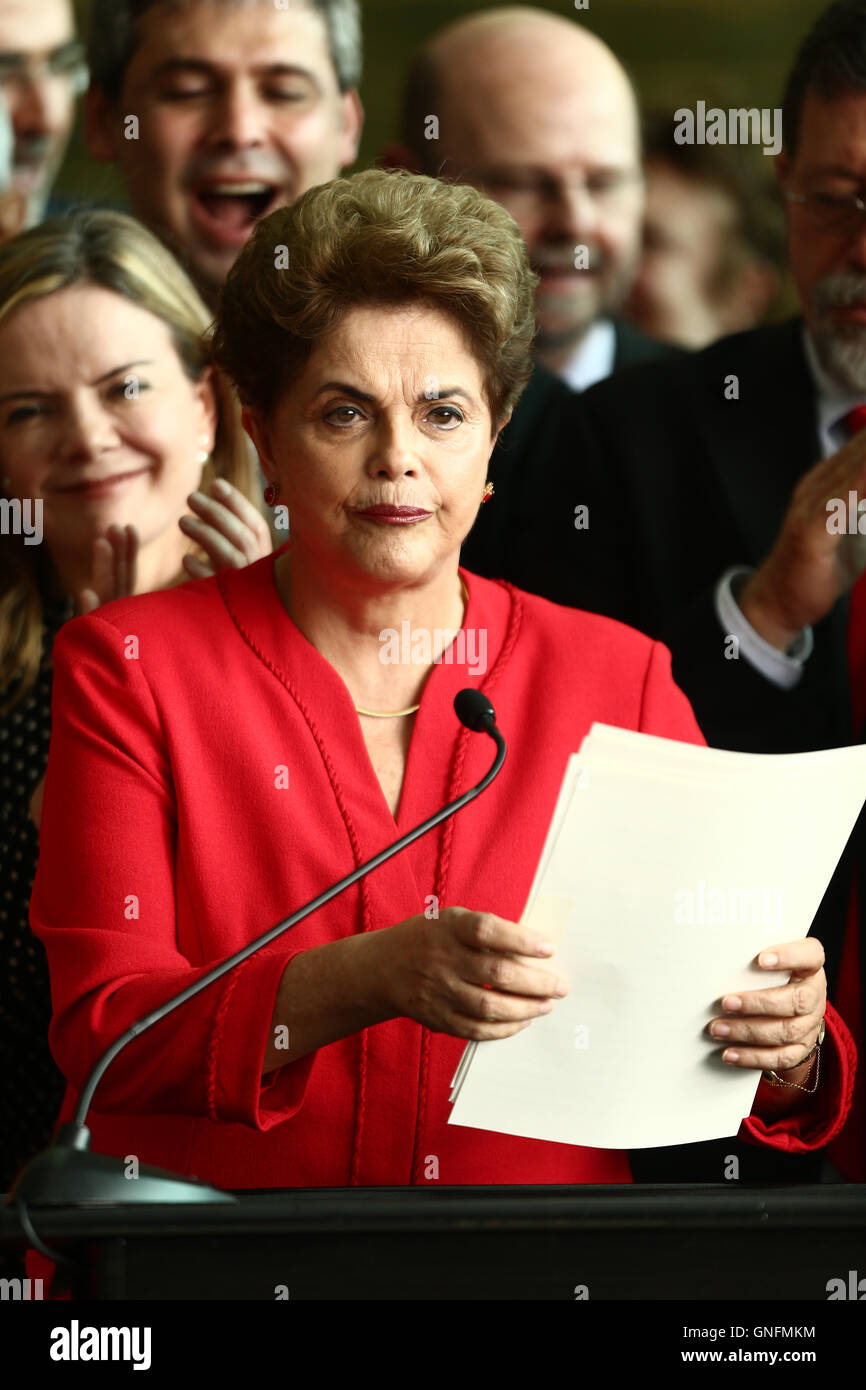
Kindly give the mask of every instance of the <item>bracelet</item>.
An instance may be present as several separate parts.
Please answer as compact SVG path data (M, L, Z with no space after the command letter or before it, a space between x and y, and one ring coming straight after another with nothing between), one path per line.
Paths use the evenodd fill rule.
M813 1086L805 1086L799 1083L787 1082L774 1071L766 1069L763 1073L763 1077L770 1085L780 1087L798 1089L808 1094L814 1094L817 1089L820 1075L820 1048L824 1040L826 1027L823 1017L819 1026L818 1038L811 1051L796 1065L801 1066L804 1062L814 1059L815 1080ZM806 1080L811 1077L812 1069L811 1066Z

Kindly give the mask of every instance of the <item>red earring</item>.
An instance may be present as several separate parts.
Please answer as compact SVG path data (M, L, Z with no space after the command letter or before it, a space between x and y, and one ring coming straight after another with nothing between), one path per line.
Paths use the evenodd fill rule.
M482 496L481 503L482 505L488 501L494 494L494 487L492 483L488 481L485 486Z
M277 482L268 485L264 491L264 500L267 506L274 508L279 500L280 492L280 484L278 480Z

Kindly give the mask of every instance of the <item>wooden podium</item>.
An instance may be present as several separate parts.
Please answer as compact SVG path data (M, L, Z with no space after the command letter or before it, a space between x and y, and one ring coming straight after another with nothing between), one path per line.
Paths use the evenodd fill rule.
M46 1245L76 1259L72 1298L104 1300L576 1300L828 1300L828 1281L866 1275L866 1186L838 1185L804 1187L684 1186L480 1187L319 1189L239 1192L236 1205L100 1206L30 1209L34 1230ZM27 1243L17 1212L0 1208L0 1246L21 1251Z

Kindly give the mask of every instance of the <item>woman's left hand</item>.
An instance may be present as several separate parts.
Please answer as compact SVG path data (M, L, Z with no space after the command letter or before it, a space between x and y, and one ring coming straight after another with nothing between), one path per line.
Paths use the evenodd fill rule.
M224 479L217 479L212 486L212 497L196 491L187 498L188 504L197 516L184 515L178 522L184 534L205 550L211 561L210 566L193 556L185 556L183 563L186 571L194 580L210 577L217 571L228 568L243 568L271 553L273 549L272 537L265 519L244 494Z
M722 1060L737 1067L782 1072L799 1067L816 1042L827 1002L827 984L823 965L825 957L821 943L812 936L801 940L768 948L760 953L756 962L763 969L792 971L789 982L783 985L725 995L722 999L724 1014L713 1019L708 1026L709 1034L727 1044Z

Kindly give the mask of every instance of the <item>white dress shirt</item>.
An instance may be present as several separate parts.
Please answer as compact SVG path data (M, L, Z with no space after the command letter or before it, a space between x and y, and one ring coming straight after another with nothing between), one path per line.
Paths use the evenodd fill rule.
M568 361L556 373L573 391L582 392L613 373L616 350L616 330L613 322L609 320L597 320L589 329Z

